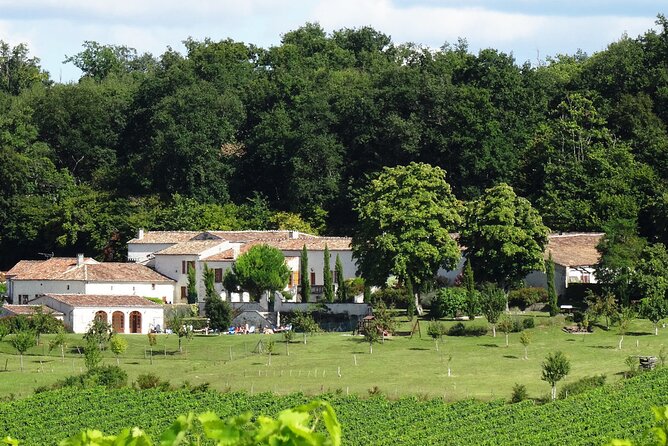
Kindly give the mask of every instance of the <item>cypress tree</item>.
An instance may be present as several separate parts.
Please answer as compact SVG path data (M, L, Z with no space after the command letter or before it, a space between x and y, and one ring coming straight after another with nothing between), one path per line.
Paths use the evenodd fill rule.
M308 263L308 254L305 243L303 247L300 258L300 275L301 297L301 302L308 302L310 294L310 281Z
M334 302L334 295L332 273L330 267L330 263L331 257L327 245L325 245L323 256L323 291L324 297L326 302Z
M196 278L196 272L195 267L189 266L187 272L187 276L188 280L187 285L187 299L189 304L193 304L197 303L198 299L197 287Z
M343 274L343 266L339 254L337 254L335 264L336 281L337 283L336 297L339 302L343 302L347 301L347 295L345 287L344 279Z
M548 296L549 312L550 316L556 316L559 312L557 297L554 281L554 263L552 259L551 253L550 253L546 266L547 290Z
M470 259L467 259L464 271L464 275L463 279L465 287L467 291L466 300L466 307L467 313L469 320L473 320L475 316L477 304L477 298L476 294L474 276L472 268Z

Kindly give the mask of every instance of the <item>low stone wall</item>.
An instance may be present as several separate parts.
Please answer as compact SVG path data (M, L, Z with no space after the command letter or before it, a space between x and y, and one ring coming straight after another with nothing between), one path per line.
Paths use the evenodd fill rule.
M332 314L347 314L353 316L364 316L371 313L371 308L368 304L362 303L326 303L325 305ZM274 305L274 310L288 313L298 311L307 311L313 307L314 303L303 303L283 302L277 301Z

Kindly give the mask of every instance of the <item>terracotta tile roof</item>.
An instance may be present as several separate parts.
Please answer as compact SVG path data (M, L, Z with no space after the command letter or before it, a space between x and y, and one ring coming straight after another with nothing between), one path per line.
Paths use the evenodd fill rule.
M231 261L235 259L235 253L234 249L228 249L226 250L216 254L214 254L203 259L203 260L208 261Z
M21 280L44 280L53 279L73 268L77 267L77 258L52 257L46 260L23 260L18 262L7 274L13 278ZM90 258L84 258L84 264L97 264L98 262Z
M157 244L178 243L188 241L202 233L202 231L145 231L144 235L141 239L135 238L130 240L128 243L143 244Z
M305 244L308 251L323 251L326 245L330 251L343 250L351 250L351 238L347 237L316 237L318 238L302 239L267 240L265 243L281 250L290 251L294 251L301 250Z
M57 315L62 316L63 314L43 305L16 305L6 304L0 308L14 315L31 315L36 312L37 308L41 307L44 314Z
M114 262L102 263L87 258L82 265L77 266L77 258L53 258L42 261L21 261L8 273L16 280L81 280L107 282L174 282L171 279L141 264L135 263L118 263Z
M210 249L223 243L223 240L198 240L194 241L188 241L176 244L155 253L155 255L197 255L206 250Z
M92 264L74 268L56 277L60 280L85 280L95 282L173 282L173 280L144 265L137 263L115 263L110 262L104 263Z
M247 231L210 231L210 233L228 241L235 242L245 242L290 239L295 236L299 239L309 239L318 238L318 236L313 235L296 231L281 230L261 231L255 231L249 230Z
M126 295L96 295L74 294L46 294L44 296L73 307L160 307L162 306L145 298L140 296Z
M548 238L548 245L546 249L545 257L546 259L551 252L554 263L569 267L582 266L591 266L596 264L599 260L600 254L596 248L604 234L602 233L566 233L562 234L551 234Z

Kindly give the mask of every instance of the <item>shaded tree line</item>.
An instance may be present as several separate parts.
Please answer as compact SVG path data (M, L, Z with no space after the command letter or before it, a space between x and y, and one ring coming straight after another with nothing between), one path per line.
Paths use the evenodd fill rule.
M124 259L124 245L138 227L153 229L247 229L292 228L331 234L351 234L357 220L352 204L355 192L384 167L419 162L444 168L454 195L461 200L476 200L487 189L505 182L533 204L551 230L601 230L618 221L631 222L636 234L653 242L668 242L668 131L668 20L659 14L656 29L634 38L624 35L597 54L555 55L537 66L517 63L512 56L490 48L473 55L463 39L434 51L417 45L396 43L381 32L368 27L326 33L319 25L307 24L283 35L280 45L268 48L227 40L186 40L184 55L171 49L158 56L139 54L132 48L85 41L80 52L65 59L83 71L78 83L56 84L24 46L0 45L0 268L8 268L19 258L34 258L41 252L65 255L80 251L105 259Z

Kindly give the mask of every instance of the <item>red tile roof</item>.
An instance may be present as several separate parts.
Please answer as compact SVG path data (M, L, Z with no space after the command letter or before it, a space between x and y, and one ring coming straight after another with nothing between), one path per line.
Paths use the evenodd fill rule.
M235 259L235 253L234 249L228 249L226 250L216 254L214 254L203 259L203 260L208 261L231 261Z
M135 238L130 240L128 243L143 244L164 244L185 242L202 233L202 231L145 231L144 235L141 239Z
M546 260L551 252L553 261L557 264L570 267L581 266L592 266L599 262L600 254L596 248L604 234L602 233L566 233L562 234L551 234L548 238L548 245L546 248L545 257Z
M86 259L82 265L77 265L77 258L54 258L42 261L20 261L8 274L15 280L68 280L110 282L173 282L173 280L141 264L135 263L119 263L115 262L99 263L92 259Z
M59 275L77 266L77 258L52 257L46 260L23 260L18 262L6 275L21 280L46 280L55 278ZM96 264L98 262L90 258L84 258L84 264Z
M73 307L160 307L162 306L141 296L125 295L96 295L74 294L45 294L44 296Z
M347 237L316 237L318 238L306 239L294 239L272 240L268 240L264 243L284 251L294 251L301 250L305 244L308 251L323 251L326 245L330 251L343 250L351 250L351 238Z
M217 240L202 240L188 241L179 243L154 253L157 255L197 255L207 250L215 247L225 242L219 239Z
M38 310L36 309L41 307L43 314L58 315L62 316L63 314L43 305L18 305L6 304L0 308L14 315L32 315Z

